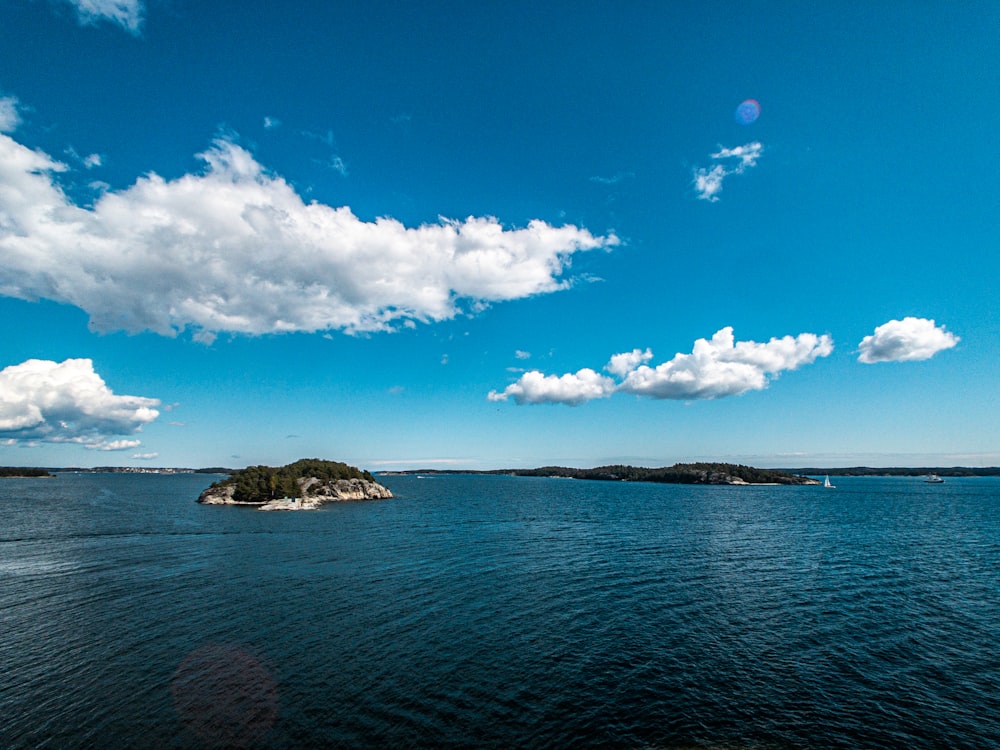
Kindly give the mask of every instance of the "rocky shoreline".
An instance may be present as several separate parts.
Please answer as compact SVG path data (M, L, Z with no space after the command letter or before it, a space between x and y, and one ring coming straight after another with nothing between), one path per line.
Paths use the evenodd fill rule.
M208 487L201 494L196 502L208 505L234 505L255 507L260 510L269 511L282 511L315 510L326 504L336 502L391 499L393 495L388 488L376 482L358 478L323 481L315 477L301 477L297 481L300 491L300 497L286 497L259 502L242 502L233 499L235 488L232 484Z

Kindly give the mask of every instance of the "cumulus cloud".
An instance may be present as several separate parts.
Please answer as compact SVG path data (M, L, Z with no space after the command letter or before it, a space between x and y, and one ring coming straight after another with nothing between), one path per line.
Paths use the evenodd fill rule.
M898 362L927 360L940 351L954 347L960 341L959 337L945 330L945 326L936 326L934 320L906 316L903 320L892 320L875 328L873 335L865 336L859 345L859 361L868 364L894 361Z
M736 174L742 174L751 167L755 166L763 151L763 146L758 141L732 148L720 147L719 151L709 155L714 161L719 162L710 167L701 167L694 170L694 186L699 199L715 202L719 200L718 194L722 191L723 181L726 177Z
M78 443L95 450L123 450L140 446L140 440L111 438L133 434L158 417L159 399L115 395L94 370L90 359L68 359L60 363L47 360L32 359L0 370L0 439L19 441L63 442Z
M502 392L490 391L487 398L491 401L502 401L512 398L519 404L559 403L574 406L595 399L609 396L615 390L615 382L610 378L602 375L589 368L584 368L575 373L569 373L561 376L547 375L535 370L524 373L516 382L510 385Z
M86 25L93 25L100 21L109 21L118 25L133 34L138 34L141 28L144 14L144 3L140 0L67 0L76 10L80 23Z
M305 202L285 180L266 171L249 152L229 140L219 139L201 156L205 171L168 181L153 173L140 178L128 189L104 192L90 208L74 204L51 176L66 166L0 133L0 293L28 300L43 298L77 306L88 313L93 330L151 331L170 336L189 328L196 339L210 343L218 332L261 334L277 332L342 330L349 333L383 331L420 322L440 321L499 302L565 289L573 282L566 275L575 253L618 245L615 235L599 236L572 225L558 227L536 219L523 228L505 228L496 218L472 217L409 227L389 217L363 222L347 208Z
M502 392L490 391L489 400L498 401L513 397L517 403L564 403L576 405L592 399L620 392L660 399L714 399L766 388L771 380L783 371L795 369L832 353L833 343L829 336L809 333L770 339L767 343L734 340L732 327L724 327L709 340L697 339L690 354L678 353L670 360L652 368L647 364L653 357L652 350L639 350L613 355L604 369L619 381L587 369L560 377L535 371L527 372Z
M604 369L619 377L624 377L639 366L649 361L653 356L652 350L648 348L644 351L639 349L635 349L629 352L613 355Z
M0 133L10 133L17 129L21 122L21 118L19 110L19 103L16 97L9 97L0 97Z
M673 359L653 368L643 364L628 373L619 387L620 391L662 399L714 399L766 388L771 378L783 371L796 369L832 352L833 344L829 336L804 333L794 337L789 335L762 343L750 341L734 342L733 327L725 327L714 334L711 340L697 339L690 354L676 354Z

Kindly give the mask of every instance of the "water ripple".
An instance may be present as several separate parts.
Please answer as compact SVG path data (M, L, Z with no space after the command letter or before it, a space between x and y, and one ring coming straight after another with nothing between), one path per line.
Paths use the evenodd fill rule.
M193 504L208 477L79 476L0 484L0 508L6 521L0 542L0 664L0 746L14 748L364 747L866 748L1000 747L1000 637L1000 481L958 480L933 488L908 479L843 479L834 494L809 488L705 488L482 477L449 477L427 482L392 477L395 501L335 505L312 514L265 514Z

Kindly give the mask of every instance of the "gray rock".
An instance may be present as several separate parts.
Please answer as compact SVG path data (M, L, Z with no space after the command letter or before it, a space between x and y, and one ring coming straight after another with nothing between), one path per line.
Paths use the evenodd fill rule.
M285 498L259 503L238 502L233 499L235 485L226 485L208 488L201 493L197 502L202 504L219 505L244 505L257 507L261 510L312 510L331 502L390 499L394 496L388 488L380 484L362 479L343 479L324 482L314 477L302 477L297 480L301 490L301 498Z

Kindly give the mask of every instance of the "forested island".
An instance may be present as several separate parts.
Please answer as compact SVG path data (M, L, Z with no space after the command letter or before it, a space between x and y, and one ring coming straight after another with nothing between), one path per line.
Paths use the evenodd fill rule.
M530 477L552 477L609 481L649 482L679 484L736 485L771 484L800 485L818 484L817 480L801 475L728 463L679 463L669 467L649 468L621 465L612 465L586 469L551 466L529 469L513 469L482 471L430 470L394 472L400 474L485 474Z
M20 467L0 467L0 477L13 477L26 478L49 477L53 476L50 472L45 469L40 468Z
M279 467L257 465L234 471L228 478L214 483L201 494L197 502L204 504L249 505L257 506L262 510L305 510L317 508L326 503L348 500L367 500L392 498L391 492L377 481L370 473L344 463L317 459L302 459L291 464Z

